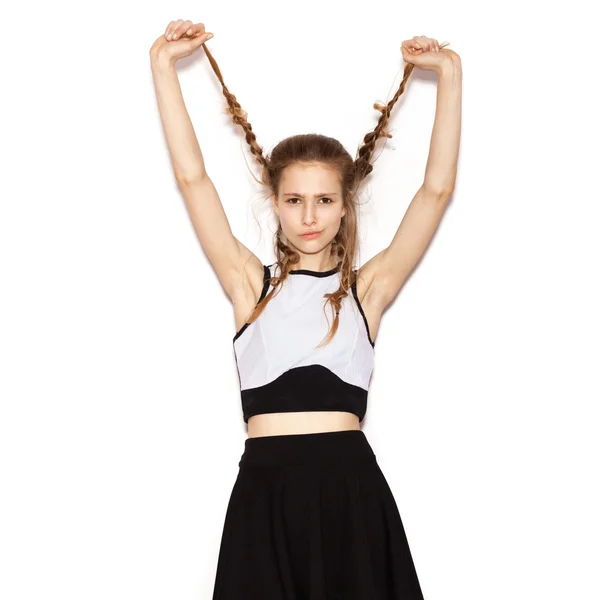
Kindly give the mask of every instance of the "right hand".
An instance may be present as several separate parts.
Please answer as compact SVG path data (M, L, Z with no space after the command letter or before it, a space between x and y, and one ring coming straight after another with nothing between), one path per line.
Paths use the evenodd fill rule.
M179 19L180 20L170 22L165 31L153 44L150 50L150 55L162 59L166 59L174 63L177 60L186 56L190 55L208 40L215 36L211 33L206 33L204 23L192 24L192 21Z

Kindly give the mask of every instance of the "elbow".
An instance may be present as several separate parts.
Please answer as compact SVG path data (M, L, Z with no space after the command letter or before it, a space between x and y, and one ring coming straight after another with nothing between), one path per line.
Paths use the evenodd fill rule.
M452 188L446 188L442 191L439 194L440 200L443 202L447 202L450 198L452 195L454 191L454 187L450 187Z
M198 171L186 173L175 173L175 178L178 184L182 185L200 182L207 178L208 176L205 170L203 171Z
M423 188L426 192L428 196L444 202L448 200L452 194L454 190L454 186L444 186L432 184L426 182L423 184Z

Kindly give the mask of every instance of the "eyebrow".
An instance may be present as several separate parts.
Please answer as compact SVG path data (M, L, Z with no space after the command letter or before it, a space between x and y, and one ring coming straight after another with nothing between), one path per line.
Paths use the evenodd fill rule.
M316 197L327 196L333 196L337 195L337 193L333 193L329 192L331 193L321 193L313 195ZM304 195L297 193L285 193L284 196L296 196L304 198Z

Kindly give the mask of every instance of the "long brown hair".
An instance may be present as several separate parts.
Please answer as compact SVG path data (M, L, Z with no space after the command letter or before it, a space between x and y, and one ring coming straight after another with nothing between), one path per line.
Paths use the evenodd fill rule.
M247 119L247 114L241 107L235 96L228 90L218 65L205 43L203 48L213 69L221 84L223 93L227 101L227 113L231 115L234 122L242 127L251 152L261 167L261 180L257 182L265 187L278 198L280 181L285 168L293 164L316 164L336 170L342 187L342 196L346 212L342 219L340 228L331 245L331 253L339 264L340 286L335 292L324 295L334 314L334 320L327 335L318 347L329 343L338 329L339 315L342 299L347 296L356 276L353 266L358 236L358 213L357 192L360 184L373 169L371 162L377 140L382 137L392 138L386 130L392 108L404 91L409 77L415 66L409 63L405 65L403 78L393 98L386 104L376 103L372 106L382 113L373 131L366 134L357 151L356 159L352 158L340 142L333 138L317 134L294 135L279 142L273 149L270 155L265 156ZM250 323L257 319L288 275L289 271L299 262L301 256L281 239L283 233L279 222L275 238L275 254L280 275L270 277L271 291L257 304L247 322Z

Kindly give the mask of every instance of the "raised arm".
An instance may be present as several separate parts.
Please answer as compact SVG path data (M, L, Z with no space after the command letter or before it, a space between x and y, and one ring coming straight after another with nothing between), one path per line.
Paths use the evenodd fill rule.
M195 51L213 35L205 32L204 24L193 25L190 21L171 22L165 33L156 40L150 50L151 67L159 111L176 179L182 192L189 215L202 246L224 288L233 300L244 286L242 280L246 262L251 272L250 278L258 282L252 286L257 288L262 280L263 272L262 264L258 258L234 237L217 191L206 171L202 153L185 105L175 66L176 60ZM167 34L174 31L178 34L176 38L166 38Z
M462 94L462 69L460 57L453 51L439 48L435 39L419 37L421 49L416 53L412 40L403 44L403 54L407 62L412 62L418 67L436 72L438 79L436 111L431 138L430 147L423 183L412 200L389 246L373 257L359 270L370 291L370 301L377 304L382 309L391 302L418 261L429 243L440 221L455 185L460 138Z

